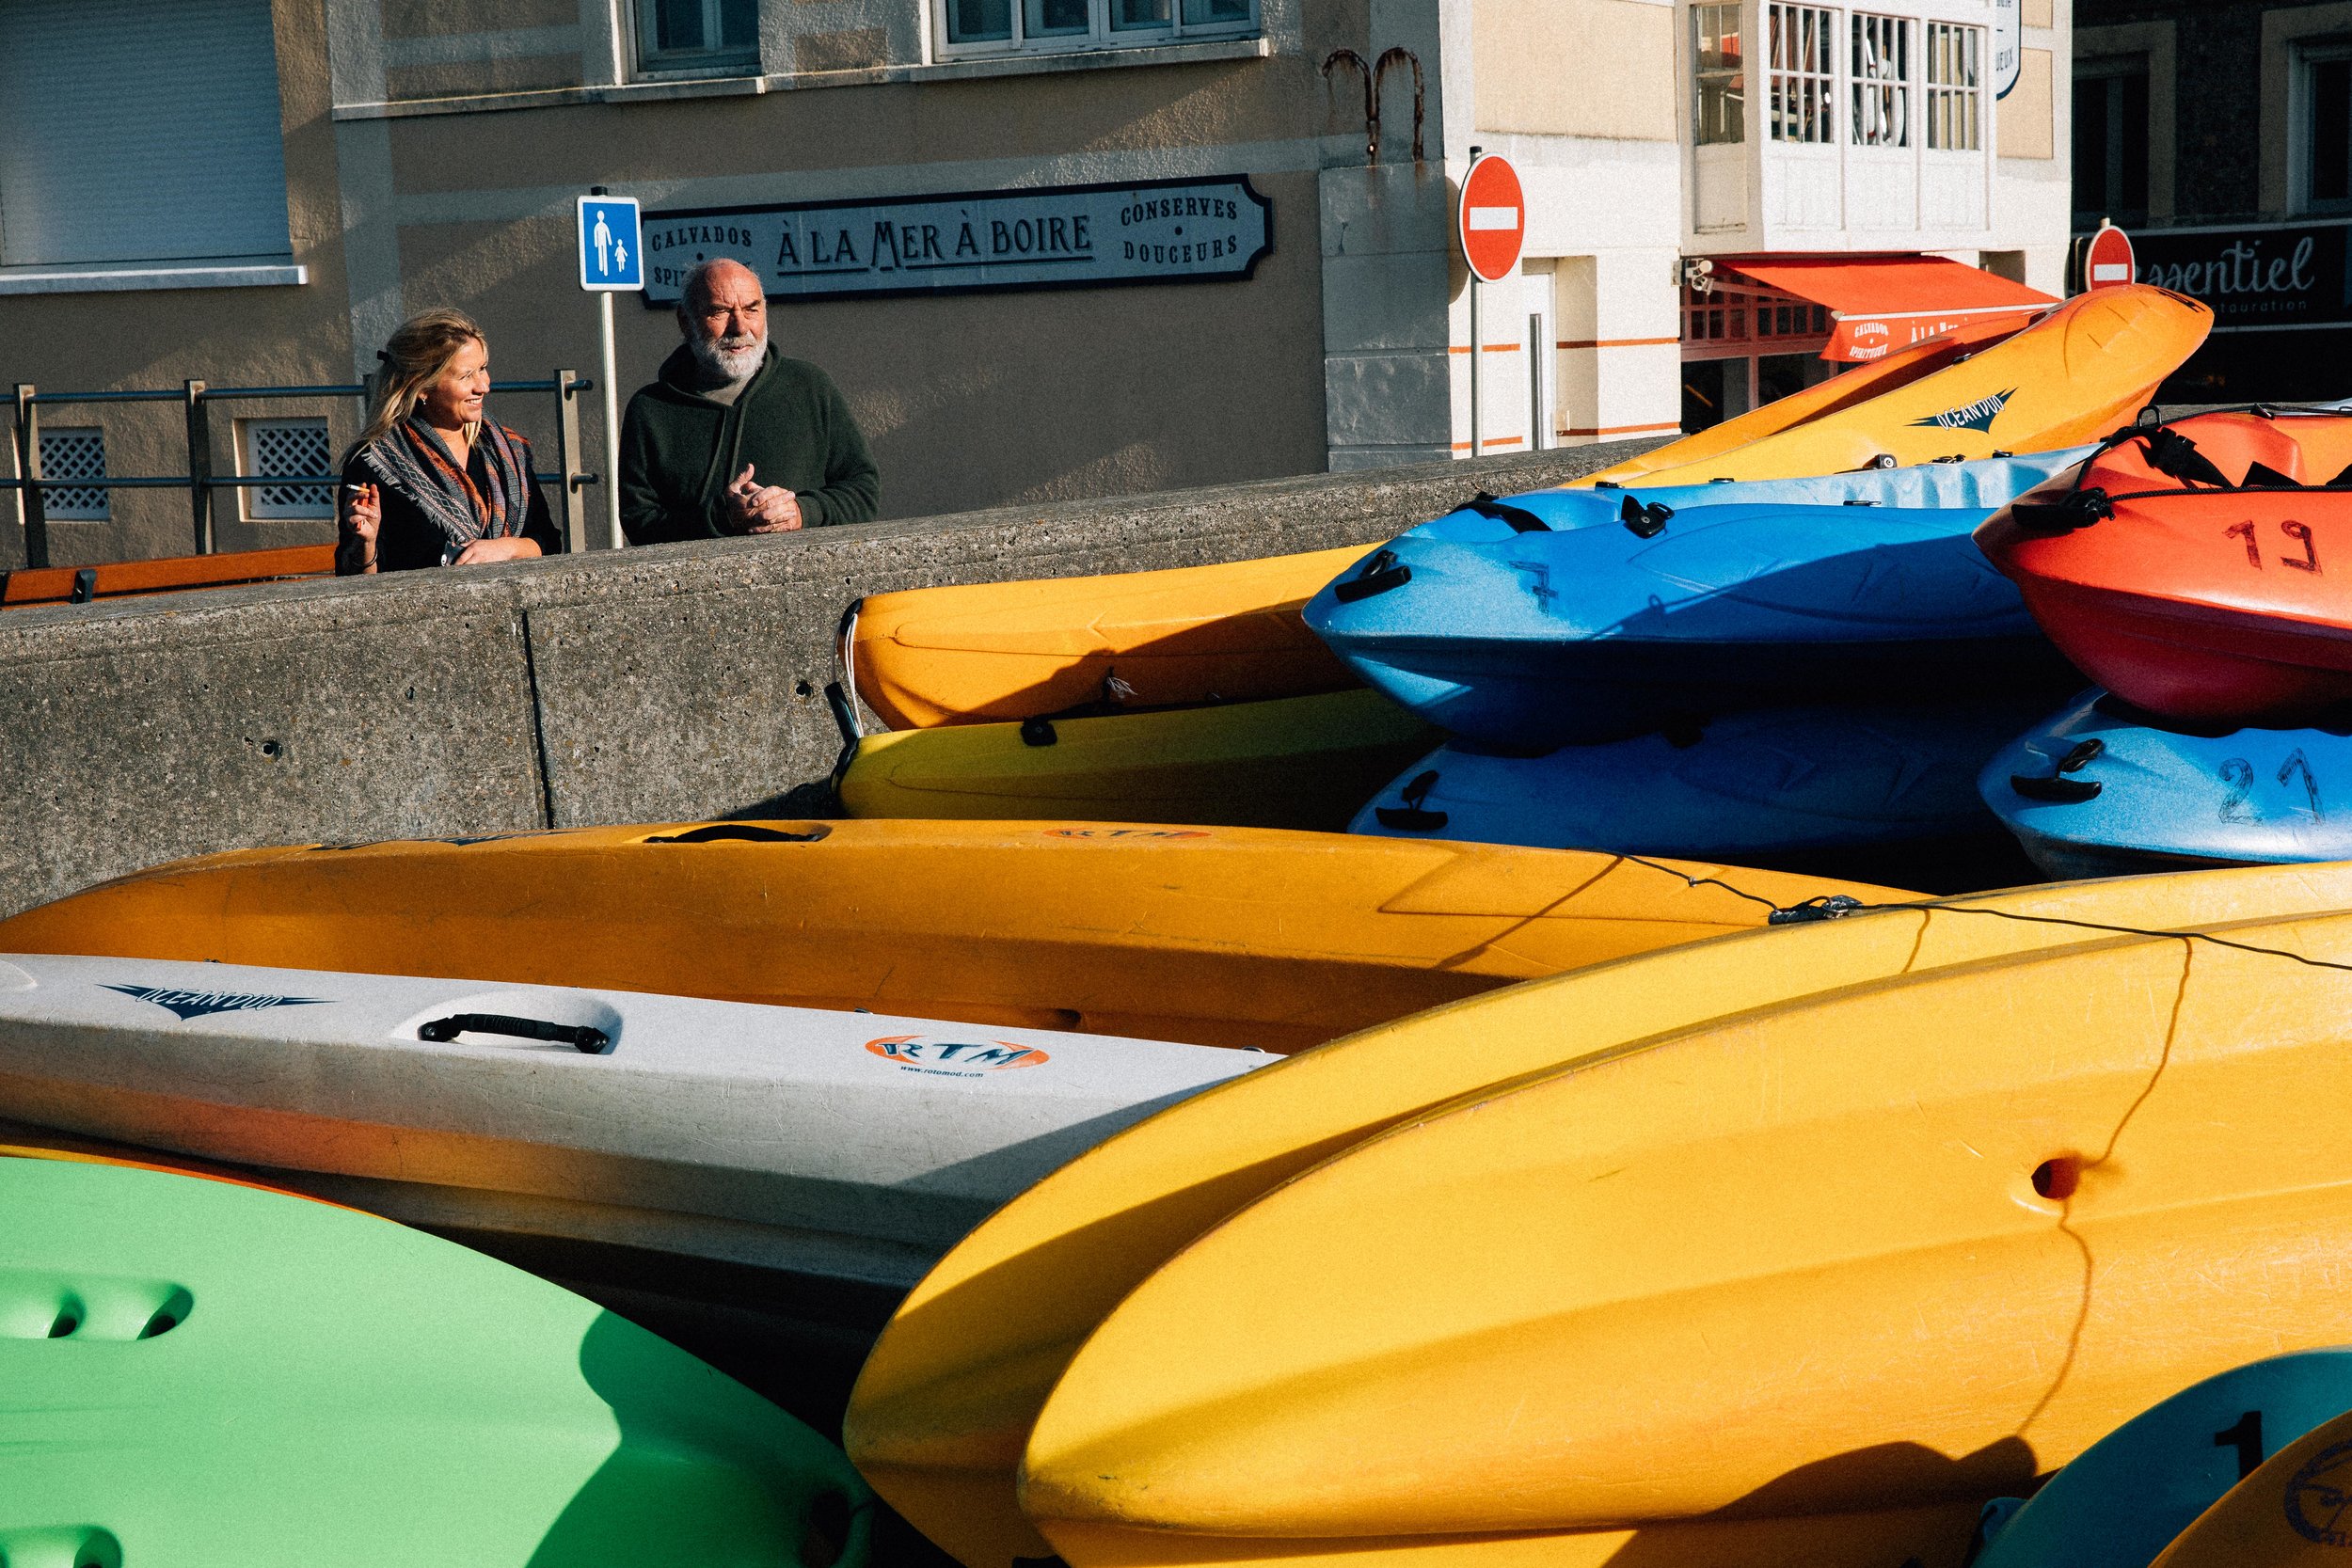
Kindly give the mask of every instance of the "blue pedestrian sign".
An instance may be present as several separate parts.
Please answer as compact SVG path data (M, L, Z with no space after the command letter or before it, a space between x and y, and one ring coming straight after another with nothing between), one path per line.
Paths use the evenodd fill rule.
M644 286L639 202L634 198L585 195L578 198L578 249L581 288L591 292L638 292Z

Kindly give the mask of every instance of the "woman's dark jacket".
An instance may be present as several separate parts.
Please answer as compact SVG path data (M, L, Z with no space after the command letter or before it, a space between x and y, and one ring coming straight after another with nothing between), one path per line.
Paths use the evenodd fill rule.
M449 543L441 529L411 499L380 482L355 454L342 467L342 482L349 486L377 483L382 515L374 552L378 573L444 565L444 554ZM521 527L516 533L537 544L544 556L565 553L565 541L552 520L547 500L537 479L528 442L509 428L507 435L521 450L524 467L531 474L529 505ZM486 489L490 482L483 443L476 440L469 456L468 474L477 487Z

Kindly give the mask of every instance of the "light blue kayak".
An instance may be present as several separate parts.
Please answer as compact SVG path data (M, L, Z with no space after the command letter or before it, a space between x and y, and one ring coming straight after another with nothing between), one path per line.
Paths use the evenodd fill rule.
M2074 1459L2004 1523L1996 1523L1971 1568L2144 1568L2192 1521L2279 1449L2352 1407L2352 1348L2285 1354L2249 1364L2199 1383L2126 1422Z
M2242 728L2196 734L2160 725L2111 696L2092 689L2001 749L1985 767L1979 784L1984 800L2044 873L2062 879L2135 874L2196 866L2352 860L2352 735L2344 728Z
M2057 451L1974 461L1866 469L1808 478L1650 487L1605 483L1587 488L1547 489L1473 502L1411 531L1409 535L1470 544L1496 542L1535 527L1564 531L1622 521L1637 514L1647 522L1670 520L1673 514L1696 507L1744 504L1874 507L1896 509L1998 509L2032 487L2087 459L2097 447L2084 446Z
M1305 622L1371 686L1457 736L1526 750L1619 738L1741 706L1881 698L1908 703L2072 680L2009 581L1990 564L1970 538L1987 509L1906 509L1744 503L1687 509L1660 521L1647 513L1622 525L1530 530L1478 543L1411 532L1362 560L1307 602Z
M1821 706L1748 710L1675 731L1530 755L1503 753L1460 740L1441 747L1400 775L1357 816L1350 832L1391 836L1462 839L1545 847L1602 849L1744 863L1810 849L1897 846L1994 832L1994 821L1975 791L1983 762L2043 705L2032 695L1915 706Z

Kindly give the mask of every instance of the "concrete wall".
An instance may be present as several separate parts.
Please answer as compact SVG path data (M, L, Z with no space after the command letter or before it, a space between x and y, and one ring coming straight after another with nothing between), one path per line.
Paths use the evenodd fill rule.
M829 771L840 743L824 701L840 611L856 595L920 585L1175 566L1380 540L1454 506L1482 487L1504 493L1557 483L1643 449L1630 443L1459 464L1445 462L1168 494L567 558L472 570L315 581L0 613L0 913L163 860L244 846L488 832L549 826L806 812L812 792L787 798Z

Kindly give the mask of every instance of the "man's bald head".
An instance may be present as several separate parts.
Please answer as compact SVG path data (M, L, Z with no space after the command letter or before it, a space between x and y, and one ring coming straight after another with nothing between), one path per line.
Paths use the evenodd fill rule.
M747 289L755 293L761 292L757 275L744 263L730 257L719 257L697 262L686 275L682 290L681 313L700 313L714 298L714 285L723 286L731 294Z
M685 342L705 370L720 381L740 381L755 371L766 351L765 293L756 274L744 264L728 257L700 262L687 274L677 312Z

